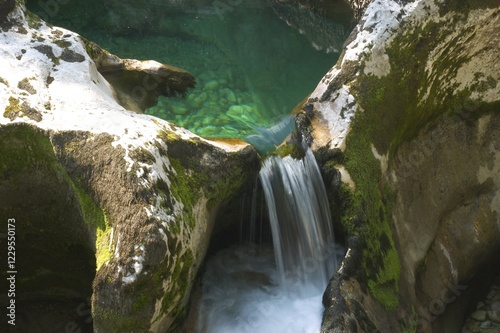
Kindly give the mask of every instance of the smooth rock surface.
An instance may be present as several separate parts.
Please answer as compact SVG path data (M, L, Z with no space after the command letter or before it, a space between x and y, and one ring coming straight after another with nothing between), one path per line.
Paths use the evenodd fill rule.
M348 39L338 63L324 77L303 107L297 124L302 135L319 155L325 150L332 152L322 165L325 178L334 178L334 169L343 168L342 184L331 186L332 208L348 243L348 254L324 295L325 311L322 332L455 332L461 329L467 314L465 310L486 280L494 274L500 247L500 179L499 98L500 94L499 45L495 32L500 28L498 17L500 9L497 2L479 4L472 1L463 6L454 1L374 1L369 4L357 27Z
M49 267L51 261L39 261L39 270L26 277L33 279L33 288L21 295L26 299L38 298L41 289L49 297L59 297L62 303L54 308L62 314L78 306L70 302L71 297L88 298L85 317L77 319L83 322L89 318L91 296L93 332L166 332L180 325L186 312L192 283L205 256L218 209L249 179L254 179L259 166L256 151L241 141L208 141L157 118L127 110L117 102L114 89L100 73L79 35L70 31L49 25L28 14L21 0L9 15L0 37L0 54L2 70L0 74L0 134L3 139L0 173L0 195L10 197L12 205L3 207L1 213L6 219L13 211L9 207L25 207L31 202L31 209L15 210L24 233L41 234L35 248L26 250L25 256L36 258L35 251L50 256L51 251L57 251L58 267ZM58 282L70 284L58 295L56 286L35 283L44 270L57 272L62 266L79 273L70 265L73 261L84 272ZM24 331L40 331L37 325L44 314L31 312ZM63 330L72 317L59 318L51 329ZM24 197L30 201L21 206L14 199ZM54 220L65 229L50 227ZM35 187L19 186L19 179ZM57 236L66 229L65 239Z

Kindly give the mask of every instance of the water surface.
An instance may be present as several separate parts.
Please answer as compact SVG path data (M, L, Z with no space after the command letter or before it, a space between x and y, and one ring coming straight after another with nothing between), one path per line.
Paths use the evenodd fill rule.
M261 151L272 149L283 140L293 127L293 122L288 118L295 106L313 90L321 78L336 62L342 42L350 28L344 23L340 24L320 15L313 15L308 10L297 7L270 6L266 0L232 2L226 6L210 4L194 6L175 6L170 2L144 2L145 14L149 3L153 8L155 16L149 11L153 21L146 21L144 28L115 29L109 24L121 22L111 7L97 3L89 2L87 11L98 10L99 14L93 17L83 13L84 4L60 6L58 14L50 16L36 3L27 3L34 12L48 17L52 23L72 29L105 48L123 58L151 59L185 69L196 77L197 85L185 98L172 98L160 97L158 103L145 112L186 128L200 136L209 137L242 138L254 144ZM278 124L274 129L264 130ZM130 17L131 22L138 18ZM310 30L317 28L317 33Z

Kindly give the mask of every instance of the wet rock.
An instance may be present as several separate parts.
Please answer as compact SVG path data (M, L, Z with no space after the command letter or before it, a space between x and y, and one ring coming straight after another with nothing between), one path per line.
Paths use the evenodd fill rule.
M495 323L500 324L500 311L488 311L487 314L488 319Z
M137 87L170 94L182 94L193 81L187 72L154 62L120 59L99 48L95 44L83 43L77 34L64 29L65 43L56 43L53 36L61 35L61 30L40 21L29 25L20 0L12 21L30 33L41 39L33 42L24 35L11 31L0 34L0 45L5 46L1 61L2 75L0 89L0 178L1 216L15 212L27 233L23 238L29 240L21 252L23 256L30 257L34 267L25 267L45 272L42 278L34 277L25 284L34 290L43 290L55 312L63 310L53 319L62 324L71 323L76 309L85 310L88 316L78 319L93 323L93 331L114 333L123 332L160 332L175 331L187 310L191 288L206 253L211 233L215 227L215 214L248 179L254 180L259 167L257 152L247 144L240 142L209 141L157 118L132 112L116 100L130 97L123 88L119 95L102 74L120 76L128 70ZM23 322L21 332L40 332L38 317L31 313L23 318L32 318L30 323ZM41 331L63 331L68 330L58 324ZM24 299L41 298L37 295L23 294ZM70 50L64 57L60 58L65 49ZM80 298L89 303L80 306Z
M206 82L204 86L205 89L208 90L216 90L219 86L219 82L216 80L211 80L207 82Z
M498 83L487 85L487 77L493 72L491 82L500 80L496 59L500 49L491 32L498 29L498 5L483 6L468 0L469 7L451 7L452 1L423 0L418 2L376 1L371 2L359 24L348 39L338 63L323 78L306 103L309 112L301 111L297 116L297 126L315 152L322 148L339 149L345 154L344 161L327 160L325 167L344 168L342 176L345 197L334 207L342 216L339 225L348 225L347 229L364 230L360 233L345 232L348 241L362 239L348 246L351 253L357 253L356 259L346 259L338 273L334 275L324 297L325 310L322 332L353 332L358 331L402 332L400 320L412 327L432 315L433 319L426 324L425 332L456 332L462 329L462 322L456 319L467 316L465 309L475 308L463 294L474 294L478 286L471 284L478 271L489 269L498 257L500 232L498 225L499 208L495 203L500 186L498 145L500 138L496 134L500 119L499 113L492 113L499 101L500 87ZM439 50L457 47L457 40L463 40L452 61ZM447 94L448 88L472 97L468 103ZM476 68L484 69L484 85L474 86ZM411 102L402 95L413 96L415 90L428 92L419 95ZM436 78L431 85L417 77ZM423 30L429 34L416 44ZM459 81L459 87L453 88L448 83ZM476 48L483 50L482 57L477 57ZM461 60L463 55L469 60L467 67ZM465 42L467 36L474 39L475 43ZM412 122L418 114L421 121ZM344 179L352 179L353 187ZM468 200L460 193L469 193ZM406 51L413 56L401 56ZM486 189L477 193L474 188ZM421 114L428 114L424 121ZM377 329L366 329L372 325Z
M96 44L81 37L87 52L96 65L97 69L111 84L115 90L117 99L121 105L131 110L142 113L148 108L156 104L159 96L165 96L169 97L178 96L185 96L188 90L195 87L195 79L191 74L184 70L177 67L159 63L152 60L148 60L144 61L132 59L122 59L101 48ZM73 61L82 62L81 55L66 52L68 56L66 57L67 61Z
M7 16L15 7L15 0L0 0L0 23L2 23L7 20Z
M473 320L469 320L465 326L467 330L471 332L476 333L480 331L480 325L481 323L477 321Z
M490 308L491 308L492 311L500 312L500 301L496 301L492 303Z
M487 328L481 329L481 331L479 332L484 333L499 333L500 331L500 327L489 327L491 328Z
M482 310L478 310L480 311L476 311L471 314L471 318L477 321L484 321L486 318L486 311Z
M483 331L484 328L490 328L492 325L491 321L487 320L483 321L479 324L481 330L479 331Z

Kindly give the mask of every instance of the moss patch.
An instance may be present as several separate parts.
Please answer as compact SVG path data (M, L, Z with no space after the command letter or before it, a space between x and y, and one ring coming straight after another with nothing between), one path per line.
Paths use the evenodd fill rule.
M369 289L373 297L388 309L395 309L398 304L398 284L400 272L400 267L398 255L393 240L391 228L391 214L393 195L391 189L383 181L379 162L371 152L369 131L365 130L371 123L365 113L358 113L352 125L352 129L347 138L347 148L345 154L345 166L356 184L356 190L354 194L344 187L345 196L349 195L349 207L343 214L342 221L344 230L349 230L351 234L358 234L364 242L362 259L361 263Z
M303 149L293 144L287 144L281 146L270 154L273 155L282 157L289 156L290 156L296 159L300 159L304 157L305 153Z
M17 87L22 90L24 90L33 95L37 93L36 89L33 87L29 81L31 79L25 78L24 79L18 82L18 86Z
M166 291L162 299L162 312L170 317L179 319L184 317L186 310L181 301L178 301L186 298L190 284L194 277L195 271L194 273L193 266L194 258L192 253L188 248L179 258L169 273L171 284L171 289ZM161 284L161 270L153 275L153 281L157 284ZM172 307L172 304L177 304L176 306Z
M358 235L363 242L361 263L368 288L372 296L388 309L395 309L398 305L398 283L400 272L400 265L391 230L391 213L395 195L382 177L379 161L372 155L371 144L375 146L379 154L389 156L390 162L401 144L415 138L423 127L431 125L437 118L445 116L456 116L468 119L498 110L499 103L479 103L471 100L472 90L482 91L496 85L491 78L476 75L478 83L465 90L457 92L459 86L454 80L458 69L469 60L471 55L464 51L473 40L475 32L468 28L457 34L456 28L467 18L466 11L460 11L452 15L457 24L450 24L448 20L434 20L423 24L402 26L403 33L395 35L387 49L391 71L388 75L380 77L364 74L361 63L361 73L351 85L351 90L364 112L357 112L348 136L344 162L346 168L356 184L355 193L342 186L342 201L350 204L342 206L342 221L344 229L350 234ZM473 1L451 1L455 4L447 9L465 6L470 11ZM441 50L440 56L430 59L436 50ZM428 64L432 64L431 71L425 69Z
M92 238L79 210L79 200L68 180L67 175L57 159L50 141L44 132L24 124L16 124L0 127L0 196L2 204L0 206L0 216L15 216L17 223L18 254L17 258L19 297L28 301L34 292L40 297L41 292L46 299L57 298L64 302L73 297L89 297L92 292L91 284L95 274L94 250L91 245Z
M196 223L193 212L193 208L200 197L200 190L202 187L203 181L208 177L196 174L188 175L186 171L178 159L171 158L170 162L175 171L170 178L171 182L170 191L177 200L183 204L183 216L184 222L193 229Z
M5 109L3 116L8 119L13 120L17 118L22 110L19 100L13 97L9 97L9 104Z
M391 44L387 49L391 70L389 74L381 78L371 75L361 74L351 87L358 99L360 105L367 112L371 140L380 154L389 153L389 157L393 157L400 144L415 138L420 130L428 123L443 115L455 115L463 111L467 105L478 104L470 99L471 91L467 90L456 93L458 83L452 83L458 69L465 62L469 60L469 55L462 52L465 46L473 41L474 33L465 31L454 39L448 40L449 36L455 33L456 26L446 21L438 21L407 28L408 33L396 35ZM429 59L434 50L445 47L441 57L434 59ZM431 76L425 68L428 62L433 62ZM474 109L475 116L479 116L481 112L478 105ZM465 16L457 14L455 20L464 20ZM475 90L484 90L484 86L478 85ZM485 79L484 84L491 86L492 82Z
M35 121L42 121L42 114L37 110L33 108L26 102L22 102L18 99L11 96L9 99L9 104L4 111L3 116L11 120L15 120L16 118L25 116Z
M103 210L104 228L103 230L102 225L96 229L96 270L98 271L102 265L111 259L113 252L110 246L112 239L110 238L112 229L104 211Z

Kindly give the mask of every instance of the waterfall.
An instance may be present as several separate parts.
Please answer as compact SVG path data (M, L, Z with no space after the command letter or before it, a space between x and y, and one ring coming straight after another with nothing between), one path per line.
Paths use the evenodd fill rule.
M273 241L273 245L247 242L220 251L207 262L202 282L202 289L198 312L197 333L319 333L323 310L322 295L336 266L336 254L340 259L344 251L335 244L328 201L320 173L312 152L306 149L305 158L298 160L288 157L270 157L264 162L259 176L268 210ZM249 240L258 240L258 219L257 186L252 193ZM241 221L240 230L245 226Z
M313 295L323 291L336 265L334 237L328 199L318 166L312 152L306 148L305 156L301 161L288 156L284 158L273 156L265 160L259 175L263 188L268 209L273 239L275 257L281 286L290 291L300 291L300 297Z

